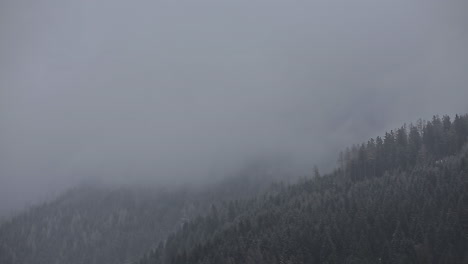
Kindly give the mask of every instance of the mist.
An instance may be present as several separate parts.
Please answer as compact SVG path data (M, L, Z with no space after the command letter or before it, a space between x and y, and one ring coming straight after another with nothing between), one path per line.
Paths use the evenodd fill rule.
M234 171L253 159L283 157L306 173L315 163L326 170L333 166L338 152L351 144L360 142L418 118L430 118L435 114L468 113L468 31L467 2L462 0L326 1L272 1L260 0L212 1L208 0L190 1L70 1L56 0L31 1L3 0L0 5L0 212L12 210L87 179L109 182L169 184L204 181Z

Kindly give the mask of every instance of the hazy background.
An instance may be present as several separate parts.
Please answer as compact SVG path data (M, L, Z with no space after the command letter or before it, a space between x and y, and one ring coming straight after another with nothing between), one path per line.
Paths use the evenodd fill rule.
M337 0L333 1L217 0L126 1L106 0L0 0L0 214L86 179L100 179L106 181L175 183L206 180L207 176L227 173L253 158L286 157L302 170L317 164L325 169L335 162L337 151L417 118L430 118L434 114L468 113L468 2L464 0Z

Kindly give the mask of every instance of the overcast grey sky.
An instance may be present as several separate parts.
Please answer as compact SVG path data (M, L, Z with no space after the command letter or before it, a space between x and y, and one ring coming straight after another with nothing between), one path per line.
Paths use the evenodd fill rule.
M150 178L164 181L179 182L229 170L252 158L283 155L306 164L325 164L336 156L336 151L418 118L429 118L434 114L468 113L468 5L466 0L303 0L290 1L264 0L135 0L0 0L0 211L44 196L47 192L78 182L82 179L100 177L131 182Z

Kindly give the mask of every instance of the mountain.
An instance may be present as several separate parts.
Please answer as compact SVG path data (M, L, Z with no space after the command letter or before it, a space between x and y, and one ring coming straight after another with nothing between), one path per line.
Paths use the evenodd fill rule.
M285 186L276 194L264 194L251 199L231 202L222 207L213 207L210 213L184 224L182 228L141 259L137 264L169 264L252 263L261 264L292 263L296 264L307 263L468 263L468 115L458 116L452 122L448 116L441 118L435 116L431 122L420 122L416 125L405 126L352 148L341 154L339 159L340 167L330 174L315 177L293 185Z
M456 116L453 121L447 116L435 117L429 122L418 121L416 125L405 126L350 148L339 155L337 169L321 176L317 170L293 184L280 182L295 176L287 170L281 170L279 165L261 161L255 162L228 178L196 187L165 188L152 186L134 187L82 186L69 190L54 200L32 208L0 224L0 263L5 264L91 264L98 263L171 264L252 263L261 264L292 263L468 263L468 115Z

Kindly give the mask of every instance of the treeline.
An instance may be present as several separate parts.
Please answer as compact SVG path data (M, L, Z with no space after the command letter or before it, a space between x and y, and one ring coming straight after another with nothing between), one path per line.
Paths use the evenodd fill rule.
M330 263L468 263L468 148L466 143L468 135L468 115L456 116L453 123L447 115L442 118L435 116L432 121L406 126L352 148L340 155L340 167L332 173L321 177L316 177L291 186L278 185L279 193L261 195L254 199L226 202L217 207L213 206L209 214L187 223L178 231L141 259L137 264L209 264L213 263L240 264L248 263L264 264L289 263L293 264Z
M424 165L441 159L444 157L458 153L466 141L468 130L467 117L456 115L453 121L446 115L441 118L438 116L434 116L432 121L426 122L419 120L416 125L411 124L386 133L383 137L377 137L359 145L354 145L352 148L340 153L339 162L340 168L343 173L352 180L359 180L381 176L384 172L396 169L402 169L411 168L417 164Z

